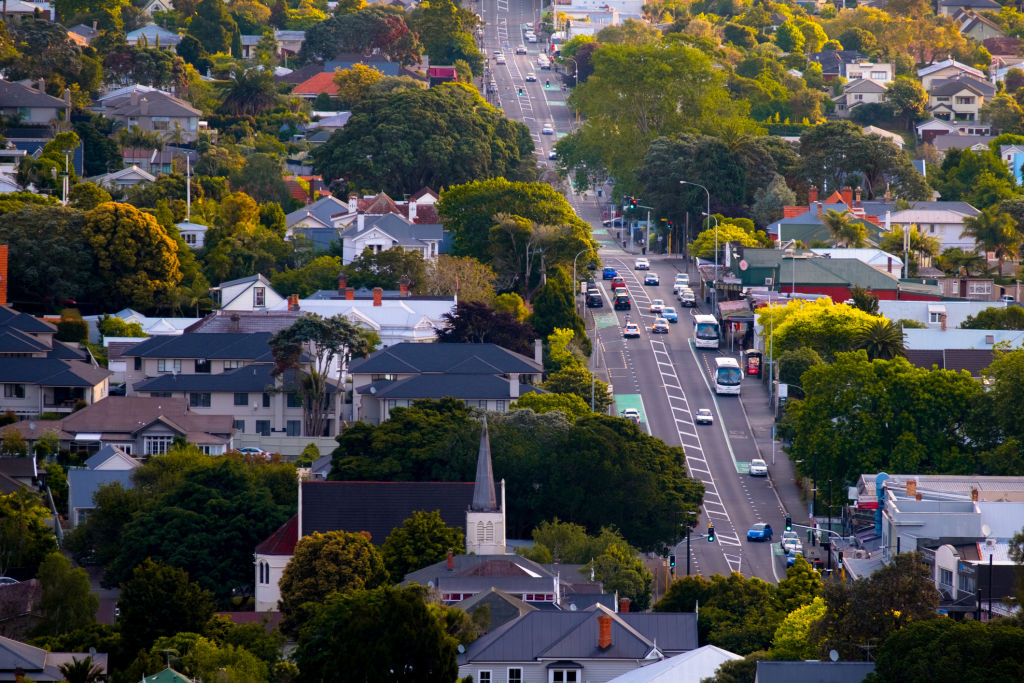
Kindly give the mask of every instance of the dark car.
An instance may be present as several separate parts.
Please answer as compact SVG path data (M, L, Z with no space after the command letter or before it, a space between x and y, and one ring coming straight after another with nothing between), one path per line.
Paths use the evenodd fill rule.
M592 308L603 308L603 296L599 293L588 293L586 300L586 306Z
M614 309L617 310L627 310L631 309L631 303L628 294L619 294L615 296Z
M602 272L602 276L603 280L611 280L617 276L617 271L613 268L609 267L605 267Z

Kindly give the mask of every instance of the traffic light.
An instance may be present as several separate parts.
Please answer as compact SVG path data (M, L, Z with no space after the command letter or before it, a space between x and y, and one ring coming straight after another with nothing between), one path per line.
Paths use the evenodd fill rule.
M523 89L524 88L520 87L518 89L518 95L521 96L523 95Z
M792 517L788 514L785 519L785 531L792 531Z
M634 196L630 196L630 209L635 210L638 208L638 204L637 200Z
M669 557L669 566L671 567L675 567L676 563L676 555L674 554L670 554Z
M839 569L842 569L843 567L844 554L843 551L839 551L837 555L837 564Z
M545 82L545 89L549 88L550 85L549 80L550 79L546 79Z
M707 535L707 539L709 543L715 542L715 529L713 525L709 523L708 528Z

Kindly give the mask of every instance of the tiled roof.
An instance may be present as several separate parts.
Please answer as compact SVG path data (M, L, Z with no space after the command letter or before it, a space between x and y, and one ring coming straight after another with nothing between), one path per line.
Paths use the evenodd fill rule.
M124 354L130 357L187 359L223 359L261 361L274 361L269 345L270 332L254 332L252 333L211 333L199 335L190 333L174 336L164 336L152 337L138 344Z
M462 365L473 358L484 363L480 368L490 366L502 373L534 374L541 371L541 367L531 358L515 353L495 344L449 343L431 344L401 343L377 351L363 359L353 360L349 370L353 373L385 374L414 372L429 373L442 373L451 371L455 366Z
M37 476L34 458L24 457L0 457L0 472L14 478L21 478L30 479Z
M918 70L918 76L923 77L942 70L948 67L953 67L962 72L970 74L978 78L984 78L984 74L979 70L952 59L948 59L924 67ZM964 0L951 0L958 3ZM940 0L940 4L943 2L948 0ZM987 2L992 0L983 0Z
M465 514L472 500L474 486L473 482L332 482L306 481L301 483L301 527L303 536L313 533L340 530L351 532L369 531L373 544L381 545L394 528L398 527L416 511L438 511L447 526L465 528Z
M297 541L298 525L298 514L292 517L255 548L255 554L288 556L293 555Z
M133 105L131 95L117 99L106 101L106 116L133 118L141 116L196 117L201 116L201 112L193 107L187 102L161 91L154 91L140 94ZM146 106L146 113L142 112Z
M135 383L133 389L137 392L177 392L190 391L213 392L234 392L255 393L271 391L275 385L275 379L271 374L275 366L271 363L257 363L216 374L207 373L185 374L164 374ZM293 390L296 386L294 370L288 370L283 375L281 388L285 391ZM341 383L336 380L328 378L326 382L328 394L337 391Z
M91 365L81 361L51 358L12 357L4 359L0 366L0 382L23 383L45 386L74 387L94 387L112 374L109 370Z
M65 101L21 84L8 81L0 80L0 105L6 108L24 107L31 108L66 108Z
M334 71L323 72L317 73L294 87L291 94L300 96L309 95L316 95L325 93L331 96L336 96L338 92L338 85L334 81Z
M55 334L57 330L56 326L28 314L17 311L7 306L0 306L0 327L15 329L23 332L40 333L51 333Z
M347 211L347 204L344 202L332 196L327 196L322 198L299 209L290 213L286 217L286 225L290 227L307 216L312 216L325 225L329 227L333 225L331 217L341 212Z
M932 96L951 96L966 89L976 94L986 97L992 97L996 90L995 86L979 79L972 78L968 76L961 76L956 78L944 79L933 81L930 86L928 94Z
M132 434L163 415L190 432L204 432L229 435L234 432L233 415L207 415L188 411L185 399L167 398L109 396L60 420L63 431L71 433L85 432L122 433Z

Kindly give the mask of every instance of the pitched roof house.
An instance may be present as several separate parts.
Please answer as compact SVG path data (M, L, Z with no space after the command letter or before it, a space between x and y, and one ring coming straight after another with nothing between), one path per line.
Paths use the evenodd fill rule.
M182 36L166 29L156 24L151 23L126 34L125 41L129 46L145 46L152 48L170 49L175 47L182 41ZM161 0L150 0L150 5Z
M836 115L843 118L848 118L852 109L860 105L873 103L878 104L884 102L884 97L887 90L885 83L868 78L859 78L847 82L844 86L844 91L839 95L832 98L836 105Z
M88 181L102 187L119 190L145 183L151 183L156 181L155 176L139 167L135 165L120 170L89 178Z
M844 65L852 63L860 63L864 61L866 55L854 50L823 50L818 52L807 55L808 59L821 65L823 76L825 81L830 81L844 74Z
M980 119L980 112L985 103L995 95L996 87L987 81L964 74L958 74L950 78L931 80L927 92L929 96L929 111L934 118L952 121L976 121Z
M343 262L349 263L356 259L366 248L376 253L399 247L406 252L419 253L427 260L434 260L440 254L445 229L439 224L427 224L415 223L395 213L385 213L378 215L369 215L359 214L353 224L341 231L340 235L343 248Z
M1005 34L998 24L970 9L961 9L954 16L954 20L961 34L974 40L980 42L990 38L1003 38Z
M306 80L296 85L290 93L294 96L301 97L307 99L314 99L321 94L325 94L331 97L336 97L338 93L339 87L334 80L334 70L317 73Z
M132 89L129 94L117 98L102 100L102 105L99 110L102 115L115 121L123 127L137 126L143 131L160 133L167 141L175 141L179 136L182 142L194 142L197 138L198 124L201 112L187 102L167 93L155 90L144 93L138 89Z
M274 309L286 304L287 300L275 291L268 280L261 274L255 275L220 283L217 287L211 288L211 294L221 310L241 310L245 311L269 309Z
M61 99L48 95L45 91L44 82L40 78L37 87L31 87L15 82L0 80L0 115L13 117L19 115L23 124L42 125L48 124L55 120L67 120L70 109L70 92L66 91L65 99Z
M713 645L706 645L696 649L664 659L659 662L647 665L612 679L607 683L699 683L706 679L715 677L718 669L724 662L743 659L743 657Z
M998 12L1002 6L994 0L938 0L937 4L939 16L953 16L962 10L987 11L991 11Z
M103 676L108 673L107 666L108 655L104 653L84 653L50 652L10 638L0 636L0 682L20 682L26 678L40 683L51 681L62 681L66 679L59 669L60 665L71 663L74 659L81 660L91 657L94 664L98 666Z
M72 467L68 469L67 477L68 485L68 519L72 529L84 521L89 511L95 508L94 496L99 487L112 483L119 483L124 489L133 488L132 472L139 467L139 462L119 448L109 444L104 446L86 461L84 467Z
M983 81L985 77L984 72L952 59L947 59L939 62L930 64L918 70L917 74L923 88L928 91L933 81L952 78L958 75L967 75Z

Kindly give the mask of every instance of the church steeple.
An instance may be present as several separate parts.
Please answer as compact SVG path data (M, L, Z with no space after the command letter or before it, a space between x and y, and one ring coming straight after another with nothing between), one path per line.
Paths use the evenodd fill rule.
M474 511L489 512L498 511L496 498L488 431L487 420L485 415L483 422L476 473L475 484L471 508Z

